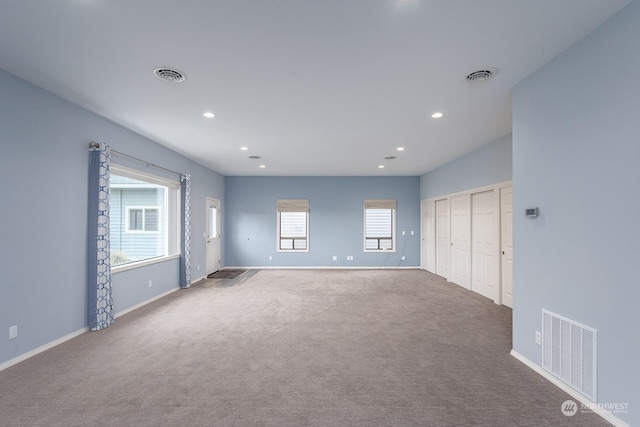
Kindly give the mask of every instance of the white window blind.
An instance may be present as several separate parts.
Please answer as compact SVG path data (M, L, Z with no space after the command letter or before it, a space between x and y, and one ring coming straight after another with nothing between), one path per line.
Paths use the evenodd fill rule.
M283 251L308 251L308 225L309 201L305 199L283 199L277 201L278 221L278 250Z
M364 204L365 212L365 251L377 251L394 250L394 231L396 200L365 200Z

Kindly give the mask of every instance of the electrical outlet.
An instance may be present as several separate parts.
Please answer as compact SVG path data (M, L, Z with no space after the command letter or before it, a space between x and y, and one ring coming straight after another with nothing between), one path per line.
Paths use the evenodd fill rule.
M153 287L152 286L152 280L149 280L148 285L149 288Z
M401 256L401 260L403 261L407 259L406 258L405 256Z
M410 233L412 236L415 234L413 229Z
M403 230L402 233L403 236L406 235L406 231Z
M541 332L537 331L535 333L535 341L537 345L541 345Z
M332 259L333 261L337 261L337 256L333 256Z
M197 265L197 269L199 272L200 268L200 265Z
M268 258L270 262L272 260L272 256L270 256Z
M17 324L13 326L9 327L9 340L17 338L18 334L17 328Z
M352 261L354 259L353 256L347 256L347 259L348 261Z

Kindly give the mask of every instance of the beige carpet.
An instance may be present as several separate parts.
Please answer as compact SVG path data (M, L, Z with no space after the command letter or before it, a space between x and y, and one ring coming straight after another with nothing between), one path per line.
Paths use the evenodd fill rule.
M607 424L593 413L564 417L559 407L569 396L511 357L511 310L420 270L266 270L248 272L232 283L209 280L188 290L182 290L117 319L115 325L101 332L87 333L0 373L0 426L433 426L598 426Z

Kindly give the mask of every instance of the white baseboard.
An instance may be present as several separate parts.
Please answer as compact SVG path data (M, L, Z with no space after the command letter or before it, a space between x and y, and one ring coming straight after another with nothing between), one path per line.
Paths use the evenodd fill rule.
M580 403L591 406L595 403L590 400L558 379L538 365L528 359L512 349L510 353L512 356L527 366L565 392ZM618 427L631 427L610 412L596 407L593 411L608 422Z
M24 353L17 357L0 364L0 371L4 370L19 363L56 346L74 338L88 331L89 330L88 326L78 330L30 351L26 353Z
M182 288L177 287L170 290L160 294L154 297L141 302L141 303L135 305L121 311L115 313L114 318L117 318L134 310L150 303L172 293Z
M55 340L12 359L0 364L0 371L4 370L34 356L72 339L90 330L87 326L76 331ZM115 313L114 318L119 317L134 310L152 302L180 289L179 287L170 290L119 312Z
M406 269L409 270L420 270L420 266L394 266L388 267L366 266L233 266L227 266L222 269L246 269L269 270L277 269L280 270L296 270L300 269L309 270L320 270L324 269L329 270L402 270Z

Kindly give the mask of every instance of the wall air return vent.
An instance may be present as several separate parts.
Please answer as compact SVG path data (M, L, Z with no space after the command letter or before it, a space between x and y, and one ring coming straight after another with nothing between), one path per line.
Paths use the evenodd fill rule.
M186 77L180 72L176 70L168 68L158 68L153 71L155 76L162 80L173 83L180 83L185 81Z
M591 400L597 403L597 360L596 356L597 344L597 330L581 324L548 311L542 309L542 367L560 380Z

